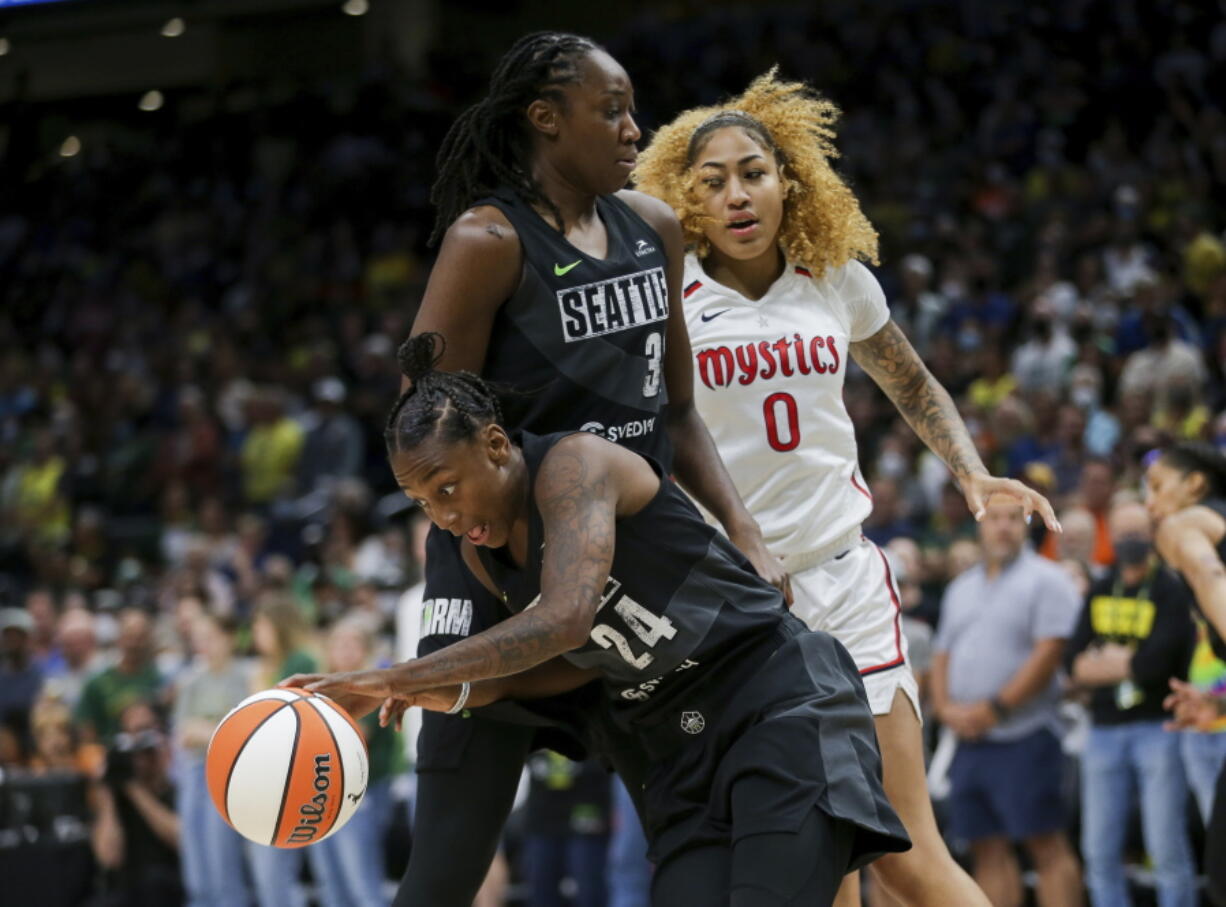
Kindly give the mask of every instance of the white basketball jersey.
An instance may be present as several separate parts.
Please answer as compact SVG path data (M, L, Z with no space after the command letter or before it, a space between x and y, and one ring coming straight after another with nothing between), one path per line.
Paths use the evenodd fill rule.
M870 337L888 323L889 313L881 287L866 267L854 260L816 279L804 268L789 264L763 298L754 301L711 280L693 254L687 255L683 286L684 310L695 358L695 400L745 504L760 524L769 548L779 556L798 555L819 550L855 529L872 510L871 498L859 469L854 429L842 399L850 343Z

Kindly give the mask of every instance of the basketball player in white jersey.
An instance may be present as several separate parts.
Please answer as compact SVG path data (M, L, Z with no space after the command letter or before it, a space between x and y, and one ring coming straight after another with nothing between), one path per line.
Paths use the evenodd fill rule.
M1028 517L1036 509L1051 529L1060 529L1048 501L1017 481L989 476L953 403L889 316L883 291L859 258L876 262L877 237L854 196L830 166L837 108L799 83L780 83L772 71L727 105L688 111L657 132L634 172L638 188L666 200L678 211L690 247L683 284L684 308L697 363L696 403L746 505L761 526L768 545L790 573L795 613L813 628L830 632L848 648L859 667L877 723L887 793L913 840L912 851L882 858L871 868L881 886L906 905L989 905L985 896L950 856L937 827L926 789L916 683L907 663L897 588L884 554L859 532L873 505L858 464L854 429L842 399L845 371L852 358L876 381L924 442L947 464L978 519L991 496L1005 495L1021 501ZM836 904L858 904L858 884L849 876ZM984 703L989 723L1005 715L1011 703Z

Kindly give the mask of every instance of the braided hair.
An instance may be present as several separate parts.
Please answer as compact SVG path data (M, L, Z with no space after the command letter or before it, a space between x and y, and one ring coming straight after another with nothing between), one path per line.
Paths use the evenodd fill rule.
M409 338L398 349L397 357L401 370L410 380L410 385L401 395L389 414L384 433L389 455L413 449L425 439L435 436L448 443L472 439L488 423L502 424L501 407L492 389L478 376L469 372L442 372L435 369L445 347L442 334L426 332Z
M1204 498L1219 498L1226 497L1226 457L1214 446L1206 442L1183 441L1166 448L1161 452L1161 461L1185 476L1198 472L1204 477L1206 490Z
M525 201L547 207L561 226L562 218L556 206L546 197L531 174L529 134L524 113L533 100L543 98L564 103L561 86L581 82L579 62L593 51L603 49L589 38L558 32L536 32L520 38L502 57L492 75L486 97L463 112L453 124L441 144L436 159L437 176L430 192L438 214L429 240L433 246L451 223L476 200L503 185L511 186Z

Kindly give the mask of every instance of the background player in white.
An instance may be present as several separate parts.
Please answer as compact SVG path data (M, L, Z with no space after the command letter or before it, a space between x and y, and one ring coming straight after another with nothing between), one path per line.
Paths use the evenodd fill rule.
M678 211L690 249L683 284L685 312L697 362L696 401L742 497L791 576L795 613L813 627L829 631L848 647L860 669L876 719L888 794L913 839L913 850L881 859L872 868L883 887L907 904L989 904L984 895L947 852L927 797L916 688L901 633L898 594L885 556L859 532L873 505L858 468L854 428L841 398L848 359L853 358L885 392L918 435L947 464L977 519L994 495L1010 495L1059 530L1049 502L1019 482L989 475L952 401L890 317L880 285L857 258L877 262L877 236L850 190L830 166L837 108L801 84L777 82L773 70L725 105L687 111L656 133L634 172L638 188L666 200ZM857 903L858 889L850 878L838 903ZM980 718L993 723L1011 704L1001 701Z

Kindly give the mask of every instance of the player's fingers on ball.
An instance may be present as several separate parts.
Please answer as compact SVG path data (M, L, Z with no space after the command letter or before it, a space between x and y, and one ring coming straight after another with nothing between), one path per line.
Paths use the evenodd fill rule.
M295 674L279 682L278 686L285 688L297 688L304 687L318 680L322 676L317 674Z

